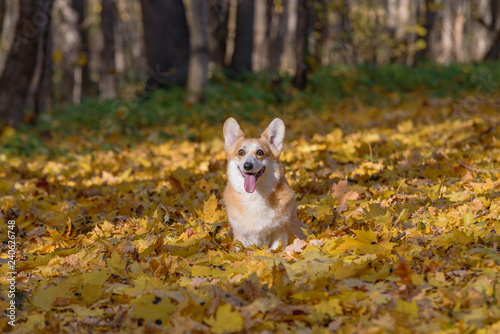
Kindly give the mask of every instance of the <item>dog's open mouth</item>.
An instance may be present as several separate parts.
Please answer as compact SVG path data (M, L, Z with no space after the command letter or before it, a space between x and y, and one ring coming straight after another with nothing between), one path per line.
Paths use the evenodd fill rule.
M244 187L247 193L252 193L255 191L256 187L256 183L259 177L262 176L265 170L265 165L259 172L255 173L247 173L241 172L243 177L244 177Z

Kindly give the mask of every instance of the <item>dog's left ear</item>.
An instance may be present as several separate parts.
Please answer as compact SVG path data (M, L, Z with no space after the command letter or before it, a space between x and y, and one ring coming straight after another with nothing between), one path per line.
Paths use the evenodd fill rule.
M270 145L272 152L275 156L279 156L283 148L283 145L285 133L285 123L279 118L275 118L269 125L266 130L262 133L261 137L267 139Z

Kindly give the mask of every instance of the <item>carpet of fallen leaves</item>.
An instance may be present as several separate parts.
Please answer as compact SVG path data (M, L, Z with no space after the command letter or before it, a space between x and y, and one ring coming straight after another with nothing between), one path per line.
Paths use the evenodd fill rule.
M422 333L500 333L500 97L430 98L416 95L382 107L362 105L353 100L323 106L315 112L305 109L264 116L257 127L241 122L242 128L255 136L276 116L283 117L288 128L282 160L287 177L297 195L299 218L308 225L314 235L275 251L254 248L246 249L230 238L226 213L219 200L226 181L221 124L187 129L190 139L158 137L163 128L140 130L146 139L132 146L119 145L124 138L117 134L98 139L83 131L68 138L51 132L44 140L53 153L23 157L0 153L1 284L6 287L7 259L7 220L15 220L17 236L16 327L9 327L6 317L0 317L0 330L22 333L88 332L209 333L257 332ZM1 294L0 313L8 307L9 299ZM14 130L7 130L1 136L8 137Z

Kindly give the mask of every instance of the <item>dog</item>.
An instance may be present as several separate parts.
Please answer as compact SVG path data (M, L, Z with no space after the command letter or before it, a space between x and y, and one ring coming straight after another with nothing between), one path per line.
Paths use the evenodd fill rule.
M253 244L260 247L266 246L272 249L277 249L280 243L285 247L294 236L303 239L307 239L302 229L311 232L298 218L296 204L293 191L285 177L279 158L282 151L285 132L285 124L281 119L277 118L273 120L259 138L246 138L237 121L231 117L224 124L225 151L227 160L227 184L223 194L223 200L234 237L246 247Z

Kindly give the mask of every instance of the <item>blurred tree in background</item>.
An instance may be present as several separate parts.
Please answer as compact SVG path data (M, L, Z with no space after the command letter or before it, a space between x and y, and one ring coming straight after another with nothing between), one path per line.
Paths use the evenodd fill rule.
M51 14L53 1L48 0L46 1L20 1L19 6L19 17L15 26L15 34L13 42L5 62L4 69L0 81L0 120L5 121L8 125L15 126L22 122L23 118L23 112L32 82L36 81L35 74L37 67L44 63L43 59L46 55L44 45L47 41L47 32L50 28L51 24ZM38 87L34 90L40 89L40 84L34 83ZM40 81L40 75L38 75L38 81Z
M274 71L279 77L290 76L296 89L306 89L309 74L320 66L344 64L350 65L367 64L374 67L392 63L413 66L426 62L441 64L476 62L488 59L498 59L500 54L500 0L416 0L387 0L374 2L367 0L212 0L203 1L189 0L125 0L51 1L5 0L0 2L0 119L2 123L15 126L25 122L34 121L43 110L67 103L81 103L83 97L99 96L104 99L119 97L130 98L152 89L173 85L188 86L191 102L201 102L207 81L215 69L227 71L232 81L245 72ZM25 117L24 110L30 110L29 117Z
M182 86L186 85L188 73L189 61L189 33L186 19L185 10L182 0L172 0L168 1L156 0L142 0L141 2L144 33L149 79L145 89L151 90L160 85L176 84Z

